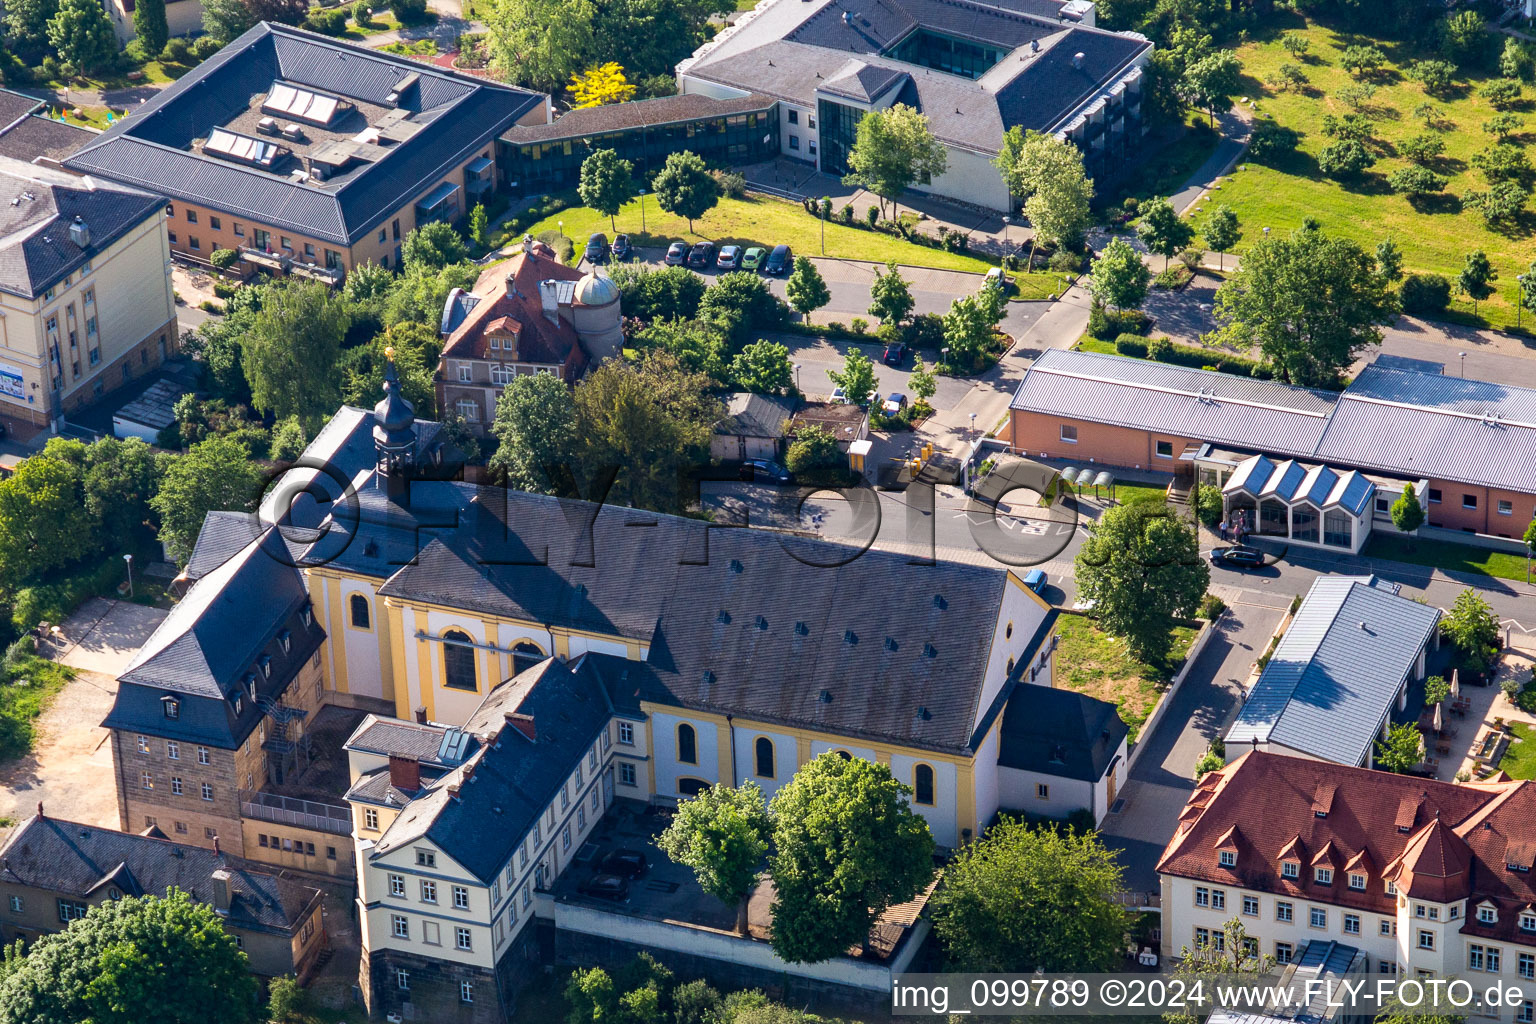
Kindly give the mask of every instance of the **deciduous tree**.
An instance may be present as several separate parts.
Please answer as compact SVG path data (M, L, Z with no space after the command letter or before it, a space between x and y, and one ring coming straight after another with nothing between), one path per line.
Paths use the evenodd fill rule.
M1100 302L1120 310L1139 307L1145 298L1152 274L1140 254L1126 240L1116 237L1106 244L1093 263L1090 275L1090 292Z
M781 394L789 392L795 385L794 374L787 346L776 342L760 339L747 345L732 359L728 373L732 385L741 391L763 394Z
M1472 672L1479 673L1486 671L1492 663L1501 643L1498 619L1486 601L1469 587L1460 593L1452 607L1443 618L1441 629L1461 656L1463 667Z
M578 70L591 64L590 55L596 56L594 26L599 10L592 0L495 0L485 17L487 28L487 49L491 58L490 69L505 82L533 87L546 92L557 92Z
M613 149L601 149L594 152L581 163L578 194L583 204L609 217L611 229L616 231L615 216L624 205L635 197L637 189L633 176L633 166L630 161L620 159Z
M844 366L841 371L827 370L827 376L844 391L845 401L863 406L867 403L869 394L877 388L877 381L873 363L862 351L855 347L850 347L845 356Z
M994 321L988 309L976 295L967 295L952 300L951 308L943 317L944 344L949 350L949 367L961 367L967 370L974 369L976 363L994 339Z
M702 890L737 910L737 932L747 934L747 903L768 849L773 826L760 788L750 780L737 788L715 785L680 803L672 822L658 838L657 846L674 861L692 869Z
M434 221L416 228L407 234L402 246L402 260L407 270L415 269L436 270L465 261L470 254L462 236L446 221Z
M588 108L608 104L626 102L632 98L637 87L627 81L623 66L614 61L609 61L572 76L569 85L575 108Z
M1215 113L1224 113L1231 109L1235 98L1241 90L1241 65L1233 51L1219 50L1190 65L1184 73L1183 84L1191 103L1207 111L1213 128Z
M103 6L95 0L60 0L57 12L49 19L47 31L49 42L63 61L82 72L91 73L105 66L116 54L116 42L114 33Z
M1390 516L1395 527L1400 531L1407 534L1414 534L1423 524L1426 518L1424 510L1418 498L1414 484L1405 484L1403 492L1390 507Z
M247 510L253 507L262 487L262 478L258 467L250 461L250 453L244 445L224 435L216 435L194 445L182 456L161 456L162 467L159 488L149 503L159 517L161 525L158 536L172 559L183 564L189 556L208 512L216 510Z
M0 577L14 581L30 580L80 559L92 550L92 518L85 508L81 469L69 460L44 453L24 460L13 475L0 482Z
M242 367L251 388L253 405L259 410L283 418L295 414L310 430L316 430L325 417L334 412L340 398L337 362L350 319L342 299L323 284L293 279L271 288L242 343Z
M795 257L793 271L786 282L786 294L789 306L802 315L803 320L808 323L810 314L816 310L825 306L830 300L830 292L824 280L812 261L807 256Z
M1490 296L1494 289L1492 282L1498 279L1498 273L1493 267L1486 254L1481 249L1468 252L1457 280L1457 289L1473 301L1475 316L1477 302Z
M569 466L578 449L578 434L575 402L570 388L554 373L519 374L502 390L490 430L500 444L488 463L491 471L505 473L509 486L529 492L551 494L570 493L572 482Z
M720 195L719 183L708 171L702 159L690 150L669 154L663 168L652 181L652 187L661 209L685 218L689 225L689 232L693 233L693 221L706 213L718 203Z
M1224 254L1232 248L1241 238L1238 219L1231 207L1224 204L1213 209L1208 209L1200 224L1200 233L1208 246L1219 253L1219 270L1224 270Z
M876 268L875 277L870 289L871 299L867 312L884 324L898 326L909 318L916 303L911 293L909 284L901 274L895 261L889 261L884 272Z
M722 275L706 291L699 305L698 319L714 324L723 334L729 351L733 353L740 350L756 333L781 326L787 317L787 310L782 300L772 293L765 279L750 271L734 271Z
M1189 245L1194 236L1194 228L1176 213L1167 198L1157 198L1143 205L1137 229L1139 236L1151 252L1164 256L1166 271L1170 257L1177 254Z
M1414 723L1402 722L1388 727L1386 737L1376 742L1374 763L1378 769L1404 775L1419 764L1423 756L1423 738Z
M7 0L4 6L4 43L13 51L35 61L40 59L49 42L48 35L48 24L58 11L58 0Z
M1080 597L1095 602L1092 610L1100 626L1110 634L1123 638L1134 655L1155 663L1166 656L1175 620L1193 615L1209 584L1209 567L1199 556L1196 532L1161 503L1133 503L1110 508L1095 522L1088 524L1089 535L1075 560Z
M1034 231L1031 246L1030 266L1038 242L1067 247L1077 246L1091 221L1090 206L1093 194L1093 181L1087 177L1079 148L1054 137L1015 126L1006 133L996 163L1011 194L1019 198Z
M889 201L893 218L896 214L896 201L907 188L921 178L938 178L947 168L946 150L932 135L926 115L905 104L898 103L886 109L870 111L862 116L857 126L855 140L847 155L848 172L843 179L846 183L856 185L876 194L883 214Z
M926 822L908 803L913 790L894 779L888 766L828 752L802 766L771 802L774 825L770 870L776 887L771 942L775 954L792 963L820 962L867 943L871 924L890 906L909 900L926 886L933 876L933 841Z

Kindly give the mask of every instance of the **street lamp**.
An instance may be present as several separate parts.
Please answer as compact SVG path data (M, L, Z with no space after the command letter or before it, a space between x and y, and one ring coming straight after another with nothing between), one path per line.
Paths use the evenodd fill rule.
M947 373L949 369L948 359L950 348L946 346L941 348L941 361Z
M1465 351L1459 352L1460 364L1460 368L1459 375L1464 378L1465 374L1464 369L1464 362L1467 355Z
M975 426L977 413L971 412L969 415L971 433L974 435L976 427Z
M1525 295L1524 290L1524 283L1526 279L1526 274L1517 275L1517 328L1521 326L1521 321Z
M642 235L644 235L646 230L645 225L645 203L646 189L640 189L638 193L640 204L640 209L642 220Z
M1012 219L1009 215L1002 215L1002 222L1004 229L1004 248L1006 253L1009 246L1009 229Z
M800 392L800 373L803 364L797 363L794 366L796 390Z
M133 555L131 553L123 555L127 568L128 598L133 598L133 588L132 565Z

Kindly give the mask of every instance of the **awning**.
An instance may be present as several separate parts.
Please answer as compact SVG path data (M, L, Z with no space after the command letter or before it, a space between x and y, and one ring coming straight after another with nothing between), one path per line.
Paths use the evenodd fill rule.
M417 208L430 211L443 205L459 193L459 186L451 182L443 182L416 203Z

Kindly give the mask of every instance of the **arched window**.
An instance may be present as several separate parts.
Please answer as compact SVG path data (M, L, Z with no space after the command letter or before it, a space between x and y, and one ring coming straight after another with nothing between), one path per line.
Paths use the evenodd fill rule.
M931 766L921 763L915 765L914 774L914 787L916 803L930 806L934 804L934 772Z
M517 643L512 649L513 667L513 674L518 674L537 664L547 656L536 644L525 640Z
M756 776L764 778L775 778L775 752L772 740L766 737L758 737L755 743Z
M851 753L846 750L839 749L834 752L839 758L845 761L850 761L853 759Z
M451 630L443 635L444 685L449 688L473 691L477 690L474 648L467 645L472 643L471 637L459 630Z
M354 628L367 629L371 628L371 614L369 601L365 594L354 594L349 597L350 616L351 624Z
M710 787L710 783L696 778L685 777L679 779L677 785L678 791L682 796L693 797Z
M693 726L683 723L678 726L677 733L677 754L679 762L689 764L698 764L696 731Z

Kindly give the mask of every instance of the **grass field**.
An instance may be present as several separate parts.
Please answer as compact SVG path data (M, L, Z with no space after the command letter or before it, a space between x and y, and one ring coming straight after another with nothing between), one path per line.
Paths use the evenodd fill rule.
M1476 209L1462 209L1460 198L1488 187L1482 173L1469 163L1472 156L1495 141L1481 127L1497 111L1477 94L1488 73L1457 77L1457 89L1447 98L1431 97L1402 71L1412 60L1439 56L1399 43L1354 37L1314 23L1304 25L1299 16L1269 32L1264 40L1244 44L1238 51L1245 71L1245 94L1254 98L1259 111L1302 133L1300 149L1283 167L1271 168L1250 161L1230 176L1209 202L1230 205L1238 215L1244 235L1237 252L1261 237L1264 227L1289 232L1306 216L1316 217L1327 232L1355 240L1370 249L1389 234L1403 252L1406 271L1440 273L1454 282L1468 251L1483 249L1500 274L1495 295L1477 305L1477 314L1495 325L1515 323L1515 276L1529 266L1536 216L1529 211L1506 230L1489 229ZM1316 156L1331 140L1322 133L1323 116L1350 114L1351 108L1337 98L1340 89L1356 80L1339 62L1342 49L1355 42L1376 44L1386 53L1390 64L1370 80L1377 90L1360 109L1374 120L1376 164L1357 182L1345 184L1320 175ZM1416 209L1407 198L1390 191L1388 176L1410 163L1397 152L1402 141L1428 130L1414 110L1427 101L1440 109L1432 131L1445 142L1445 152L1431 169L1450 180L1445 193ZM1283 64L1299 64L1308 79L1306 87L1282 91L1269 84ZM1280 44L1281 28L1303 33L1311 44L1305 61L1296 61ZM1530 120L1536 88L1529 84L1514 111ZM1472 302L1457 296L1449 318L1464 319L1473 314ZM1530 152L1536 129L1535 122L1510 139Z
M798 255L821 256L820 223L797 204L768 197L750 196L742 199L722 198L717 206L695 222L691 233L686 220L661 211L653 197L645 198L644 232L638 200L625 206L616 217L616 231L628 233L634 246L663 247L676 240L769 247L787 243ZM995 265L975 256L922 246L892 236L829 222L825 226L825 256L885 262L982 274ZM572 207L534 224L528 232L536 236L543 231L561 229L576 242L577 253L591 233L601 232L612 238L615 228L607 217L587 207ZM1021 275L1020 290L1040 288L1036 278L1049 278L1048 291L1059 287L1059 276L1048 274Z
M1123 641L1104 632L1087 615L1063 614L1058 617L1059 644L1053 678L1054 686L1073 690L1117 704L1122 719L1130 728L1130 739L1134 742L1139 731L1155 707L1164 686L1179 669L1197 632L1194 626L1175 626L1168 660L1158 665L1147 664L1130 656Z
M1511 723L1510 730L1514 737L1500 761L1498 767L1515 779L1536 779L1536 734L1529 725L1522 723Z
M1524 581L1526 577L1526 559L1524 555L1451 542L1411 538L1400 535L1373 532L1362 553L1366 557L1388 559L1447 570L1456 570L1506 579Z
M73 669L34 655L18 658L13 668L0 669L0 762L12 760L31 751L35 738L35 722L53 698L74 675Z

